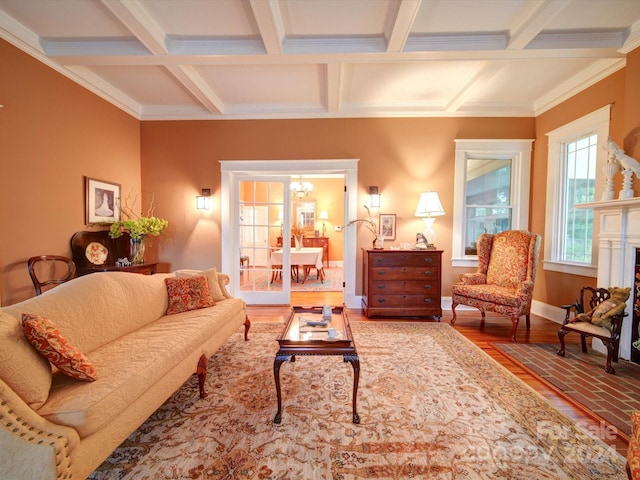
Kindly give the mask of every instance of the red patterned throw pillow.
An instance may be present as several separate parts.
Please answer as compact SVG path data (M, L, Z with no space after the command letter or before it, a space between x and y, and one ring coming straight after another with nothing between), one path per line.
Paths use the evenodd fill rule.
M165 281L167 288L169 305L167 311L167 315L214 306L215 302L210 294L207 278L204 276L197 276L185 278L166 278Z
M24 332L27 339L35 349L45 357L63 373L75 379L85 381L92 381L96 380L96 369L80 351L71 345L61 334L49 319L41 316L28 314L22 314L22 320Z

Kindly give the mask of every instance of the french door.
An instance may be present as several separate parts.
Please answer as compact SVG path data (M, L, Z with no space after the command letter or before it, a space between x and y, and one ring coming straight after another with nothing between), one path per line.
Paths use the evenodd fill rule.
M285 241L283 247L276 247L276 242L278 237L289 238L289 221L285 226L285 219L290 218L289 183L289 177L257 176L237 176L236 183L238 220L237 225L237 236L240 259L239 296L250 304L285 304L289 302L290 288L290 275L283 273L290 272L290 258L288 254L290 247ZM282 256L284 264L274 264L271 260L271 253L278 248L284 248L286 254Z

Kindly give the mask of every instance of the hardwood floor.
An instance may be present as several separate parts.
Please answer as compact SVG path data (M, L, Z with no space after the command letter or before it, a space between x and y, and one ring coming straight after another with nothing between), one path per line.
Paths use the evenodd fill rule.
M510 341L511 321L505 316L488 313L483 324L480 320L480 314L476 311L463 311L458 313L455 328L509 371L544 397L555 407L567 416L594 433L608 431L603 425L601 419L587 409L574 403L568 398L518 365L491 345L495 343L502 343ZM523 318L518 328L517 341L521 343L558 343L557 331L558 324L538 316L531 315L531 331L526 331ZM342 303L342 292L292 292L290 305L317 306L325 304L338 305ZM290 311L290 306L251 306L246 307L252 322L283 322ZM622 455L626 455L629 440L622 435L613 438L603 433L599 437L614 448ZM347 309L350 321L368 321L385 320L402 321L402 319L383 318L369 319L364 315L361 309ZM451 311L444 311L442 322L448 322L452 319ZM579 343L579 335L573 339L567 336L567 343Z

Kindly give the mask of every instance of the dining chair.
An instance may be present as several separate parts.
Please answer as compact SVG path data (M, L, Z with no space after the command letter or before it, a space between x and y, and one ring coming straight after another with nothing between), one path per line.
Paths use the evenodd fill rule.
M43 293L43 288L52 285L54 286L68 281L76 277L76 267L74 262L68 257L57 255L42 255L29 258L27 263L28 271L35 288L36 296Z

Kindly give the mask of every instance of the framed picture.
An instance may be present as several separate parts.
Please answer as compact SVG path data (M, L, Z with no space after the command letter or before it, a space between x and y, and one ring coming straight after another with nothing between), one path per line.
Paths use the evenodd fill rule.
M396 214L379 214L379 233L383 236L385 240L396 240Z
M87 177L85 177L85 187L86 199L85 203L86 221L86 225L97 224L109 224L120 220L121 217L119 205L121 187L120 184L111 183Z

